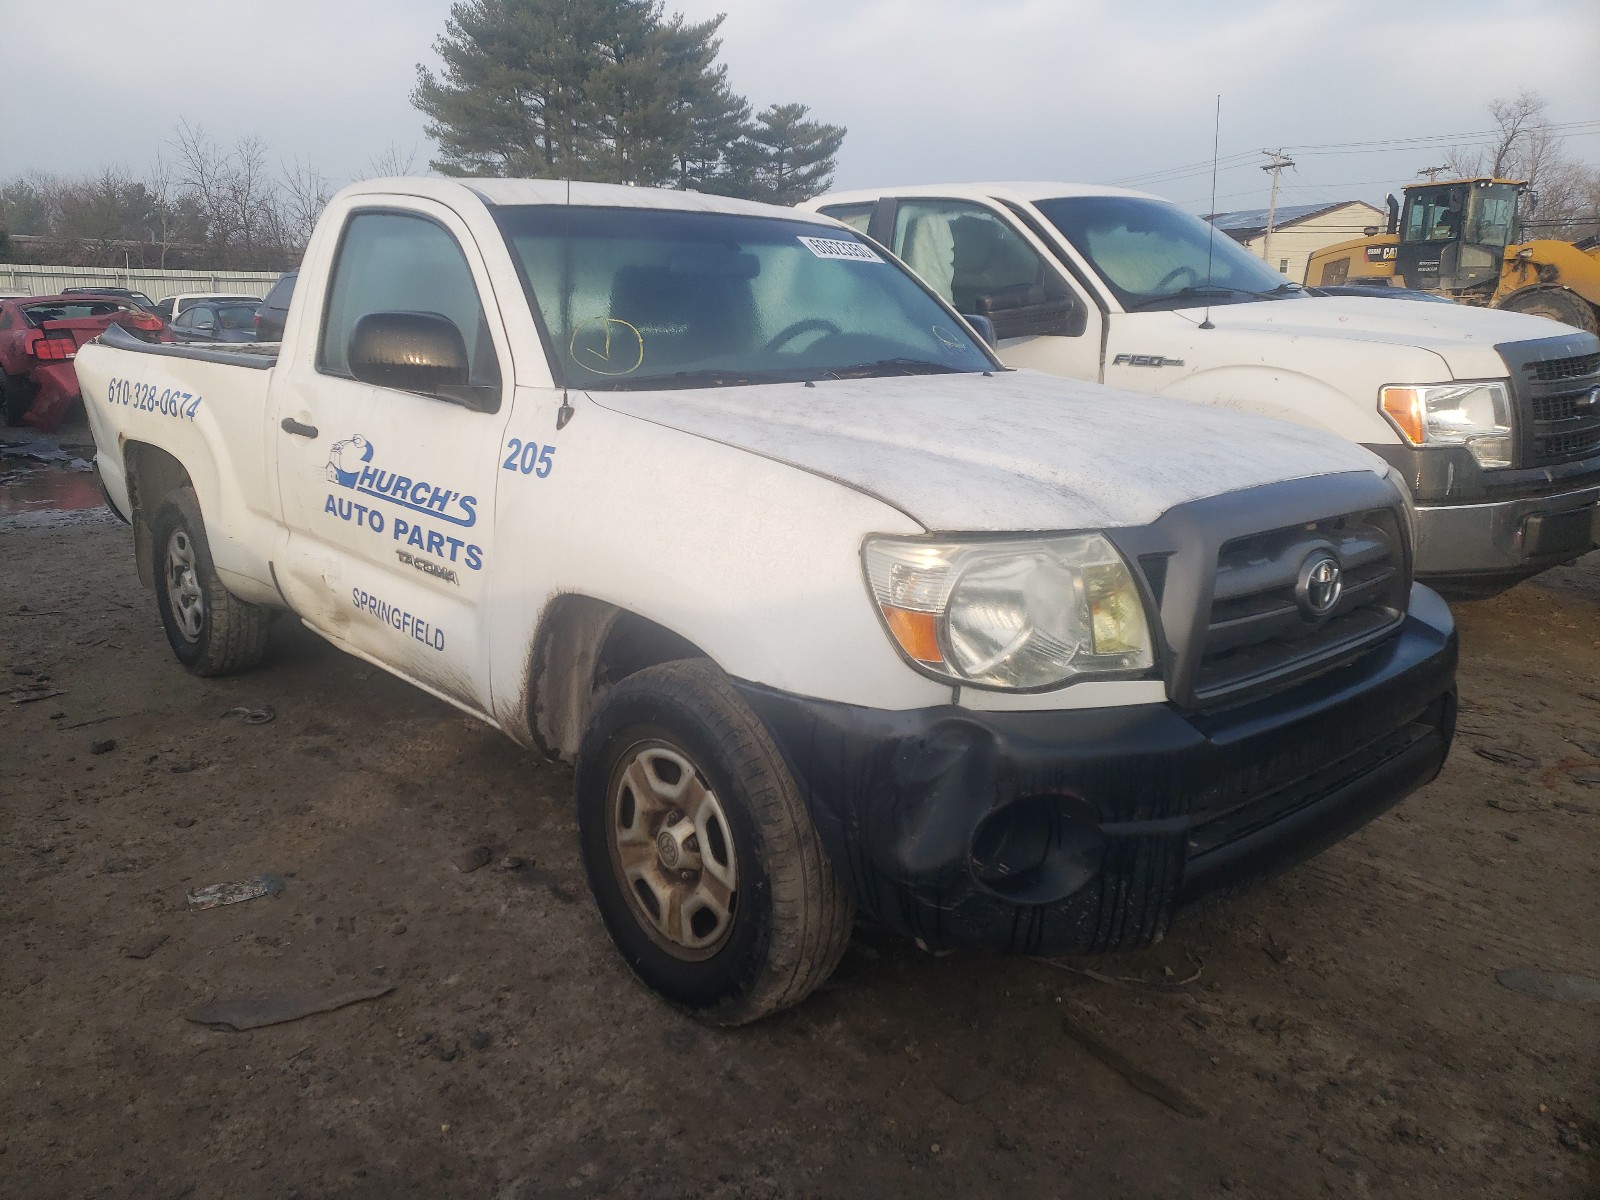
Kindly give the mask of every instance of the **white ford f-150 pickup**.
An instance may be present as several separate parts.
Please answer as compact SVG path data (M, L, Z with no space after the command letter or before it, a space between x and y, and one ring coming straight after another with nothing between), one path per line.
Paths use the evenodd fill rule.
M309 245L280 347L153 346L108 334L77 359L109 503L132 524L138 563L179 661L201 675L240 670L260 661L272 612L285 609L332 642L535 746L575 761L580 853L607 929L636 974L674 1003L712 1022L739 1023L798 1000L825 979L845 947L855 907L936 947L967 943L1044 953L1141 945L1161 934L1177 906L1224 883L1313 852L1379 813L1438 772L1453 736L1456 634L1443 601L1412 581L1412 515L1396 473L1356 445L1309 429L1005 368L915 277L841 225L806 213L692 194L538 181L395 179L352 186L333 199Z
M835 193L801 206L834 216L889 247L960 312L988 319L1006 363L1292 420L1348 437L1387 459L1406 478L1418 510L1418 576L1460 597L1484 596L1600 545L1600 339L1540 317L1454 305L1319 294L1292 282L1205 222L1152 195L1061 182L914 186Z

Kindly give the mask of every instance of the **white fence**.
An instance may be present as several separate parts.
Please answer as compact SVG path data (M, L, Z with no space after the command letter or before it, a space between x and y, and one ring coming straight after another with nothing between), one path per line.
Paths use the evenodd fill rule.
M68 287L116 287L142 291L155 300L185 292L231 292L264 297L280 273L252 271L154 270L12 264L0 264L0 293L14 292L30 295L53 295Z

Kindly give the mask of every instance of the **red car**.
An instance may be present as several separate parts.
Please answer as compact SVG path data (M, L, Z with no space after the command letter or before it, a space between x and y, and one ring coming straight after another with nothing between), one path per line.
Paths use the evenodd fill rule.
M73 363L79 346L99 335L113 323L148 341L170 340L164 321L124 298L88 295L59 295L0 299L0 401L7 425L26 423L47 432L53 431L80 393Z

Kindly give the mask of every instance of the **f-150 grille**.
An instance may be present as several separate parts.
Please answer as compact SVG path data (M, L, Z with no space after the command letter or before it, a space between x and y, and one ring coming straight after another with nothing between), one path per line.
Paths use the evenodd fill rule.
M1379 509L1248 535L1224 543L1219 551L1212 604L1194 693L1202 703L1273 684L1333 665L1383 637L1403 620L1410 586L1404 546L1395 510ZM1318 600L1327 599L1327 580L1312 584L1306 576L1318 561L1332 558L1341 587L1326 612L1318 613Z
M1600 455L1600 407L1592 399L1593 390L1600 386L1600 353L1570 354L1574 342L1593 338L1575 333L1552 348L1550 339L1497 346L1512 367L1511 387L1517 398L1520 423L1518 462L1519 467L1548 467ZM1546 358L1538 356L1553 349L1562 356Z
M1553 382L1600 374L1600 353L1527 363L1525 369L1530 378L1540 382Z

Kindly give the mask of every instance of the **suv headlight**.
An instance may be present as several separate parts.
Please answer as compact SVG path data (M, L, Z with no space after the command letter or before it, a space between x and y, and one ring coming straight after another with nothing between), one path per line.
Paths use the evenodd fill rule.
M886 626L902 653L920 669L955 682L1011 690L1039 690L1055 687L1081 674L1146 670L1154 664L1152 641L1141 597L1126 563L1106 538L1096 533L1000 541L929 541L917 539L869 538L863 548L866 575Z
M1474 382L1444 385L1383 387L1380 394L1380 408L1412 445L1466 445L1480 466L1487 468L1512 466L1512 419L1508 388L1503 382Z

